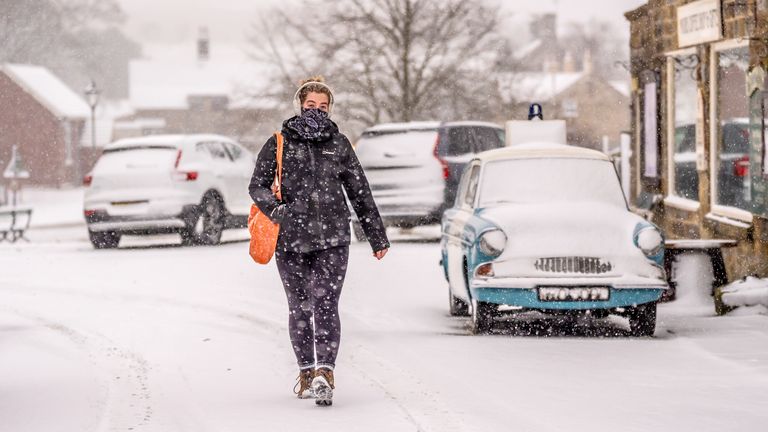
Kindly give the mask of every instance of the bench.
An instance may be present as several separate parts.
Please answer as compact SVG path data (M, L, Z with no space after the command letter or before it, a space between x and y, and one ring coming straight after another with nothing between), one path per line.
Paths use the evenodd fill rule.
M31 221L32 209L0 209L0 242L8 240L6 241L13 243L20 239L27 241L29 241L24 235L28 229Z
M728 283L727 273L722 252L723 248L735 247L737 244L737 240L721 239L681 239L679 240L669 240L665 241L665 247L664 266L667 276L667 281L670 288L662 297L662 301L669 301L674 300L676 293L676 283L673 279L672 271L674 262L679 255L688 254L703 254L709 257L713 272L712 295L715 289Z

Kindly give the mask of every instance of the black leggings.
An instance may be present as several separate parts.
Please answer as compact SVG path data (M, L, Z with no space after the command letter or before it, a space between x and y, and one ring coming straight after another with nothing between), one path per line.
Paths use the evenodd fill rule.
M338 310L338 304L347 268L349 250L348 246L344 246L306 253L278 251L275 256L278 269L287 297L289 309L289 332L294 351L300 368L325 367L333 369L338 352L341 332L341 325Z

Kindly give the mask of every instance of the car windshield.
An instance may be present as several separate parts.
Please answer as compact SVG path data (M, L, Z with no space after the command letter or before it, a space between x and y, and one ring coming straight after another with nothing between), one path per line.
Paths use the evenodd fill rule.
M538 158L536 159L514 159L488 162L483 170L480 188L480 206L489 206L501 203L522 203L573 202L598 202L627 208L614 166L611 162L603 160L568 158Z

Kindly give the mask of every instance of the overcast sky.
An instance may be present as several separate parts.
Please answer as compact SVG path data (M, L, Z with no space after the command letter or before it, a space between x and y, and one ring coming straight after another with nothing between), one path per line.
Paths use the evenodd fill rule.
M142 44L186 44L195 39L199 27L208 26L213 44L243 44L249 25L261 14L274 5L295 2L294 0L119 0L128 16L125 30L133 39ZM613 21L623 33L628 33L628 27L622 13L644 4L646 0L488 0L501 4L505 13L512 15L514 20L523 19L530 14L557 11L560 24L570 21L587 21L591 18Z

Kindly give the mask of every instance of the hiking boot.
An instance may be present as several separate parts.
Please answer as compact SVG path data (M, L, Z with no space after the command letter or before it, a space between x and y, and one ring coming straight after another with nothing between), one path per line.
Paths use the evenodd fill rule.
M312 381L312 390L315 396L317 405L324 406L328 406L332 405L333 389L335 390L333 370L328 368L318 368Z
M297 382L294 387L293 392L301 399L305 399L314 397L312 386L312 382L315 375L314 369L302 369L299 374L297 378Z

